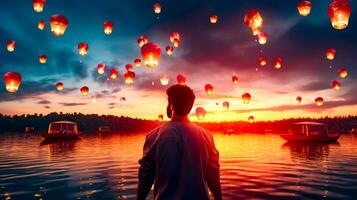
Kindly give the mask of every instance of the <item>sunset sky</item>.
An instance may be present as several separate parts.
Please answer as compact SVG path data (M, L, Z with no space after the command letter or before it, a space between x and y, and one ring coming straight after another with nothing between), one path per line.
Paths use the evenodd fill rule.
M208 111L205 121L224 121L247 120L248 116L253 115L257 121L264 120L273 120L294 117L310 117L352 115L357 115L357 58L357 31L355 1L351 1L352 11L348 27L342 31L334 29L327 14L328 1L312 1L312 9L310 15L305 17L299 15L296 6L299 1L273 0L235 0L206 1L198 0L164 0L160 1L142 0L101 0L47 1L42 13L36 13L33 9L32 0L24 1L2 1L0 9L0 76L11 70L22 74L22 83L17 93L7 93L3 79L0 88L0 114L16 114L62 112L74 112L121 115L149 119L157 119L157 115L166 113L166 88L175 83L177 74L181 73L187 76L187 85L193 88L197 98L193 109L191 118L195 121L194 110L200 105ZM136 41L140 35L147 35L150 41L160 45L162 51L158 66L152 70L144 66L134 68L136 78L133 85L125 85L123 78L126 63L133 64L134 58L141 58L140 49ZM259 10L264 22L264 31L268 33L269 38L267 44L261 45L257 42L251 31L243 22L246 11L253 8ZM70 22L64 36L56 37L50 32L49 19L54 14L64 14ZM98 75L96 68L99 63L104 63L111 68L116 67L119 71L119 80L108 80L106 75ZM180 32L181 41L180 48L175 48L172 56L166 55L165 47L171 44L169 34L173 32ZM86 42L90 45L88 55L84 57L78 55L77 46L79 42ZM106 19L114 23L113 33L109 36L103 33L103 24ZM334 48L337 52L334 61L326 60L325 53L328 48ZM15 40L17 44L14 52L6 52L6 44L8 40ZM253 96L250 104L243 104L241 96L247 91ZM284 61L281 69L275 69L273 63L274 57L281 57ZM213 94L209 96L205 95L204 87L208 82L214 86ZM159 78L165 74L171 79L168 86L161 86ZM158 15L153 12L153 5L156 1L162 5L162 12ZM314 104L314 99L319 96L325 98L324 106L318 107ZM258 60L260 56L267 56L268 62L266 67L259 66ZM337 71L341 68L346 68L349 75L345 78L339 78ZM331 85L334 80L339 80L342 85L340 91L333 90ZM82 86L88 86L91 93L87 96L82 96L79 90ZM37 57L41 54L47 55L48 59L46 64L40 64ZM46 20L46 28L42 31L37 28L38 20ZM219 16L217 24L209 23L209 16L214 14ZM55 83L62 81L65 89L60 92L56 91ZM232 84L231 78L234 72L240 78L237 85ZM230 101L230 108L226 112L222 107L222 101ZM297 96L302 96L302 101L299 105L295 100ZM91 96L96 96L97 102L91 103ZM126 97L126 102L119 102L120 97Z

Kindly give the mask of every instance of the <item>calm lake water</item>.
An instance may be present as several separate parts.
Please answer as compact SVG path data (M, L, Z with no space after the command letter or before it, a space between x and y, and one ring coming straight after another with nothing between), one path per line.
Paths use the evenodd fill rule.
M136 190L138 161L141 155L145 134L132 134L130 135L115 135L106 137L92 136L84 136L78 141L65 141L48 144L40 144L42 140L39 136L0 135L0 199L106 199L134 199ZM340 138L339 143L329 144L287 144L278 135L268 134L262 135L254 134L225 135L216 133L215 138L216 144L221 156L221 177L224 199L357 199L357 136L344 135Z

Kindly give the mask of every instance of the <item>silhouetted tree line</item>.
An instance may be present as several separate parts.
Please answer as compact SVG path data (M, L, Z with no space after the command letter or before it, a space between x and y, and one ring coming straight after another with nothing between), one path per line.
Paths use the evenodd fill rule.
M48 128L49 123L63 120L77 122L79 131L82 132L95 133L99 127L105 126L109 126L113 132L136 132L149 131L164 122L140 119L121 116L73 113L58 113L55 112L45 115L40 114L14 115L13 116L0 114L0 133L9 132L24 132L25 127L34 127L36 132L46 132ZM198 124L211 131L229 132L229 130L235 133L264 133L268 132L275 133L281 133L287 131L291 123L306 121L313 121L327 124L330 131L338 131L342 133L350 131L353 128L357 128L357 116L345 116L341 117L307 118L297 118L272 121L265 121L250 123L244 121L228 122L198 122Z

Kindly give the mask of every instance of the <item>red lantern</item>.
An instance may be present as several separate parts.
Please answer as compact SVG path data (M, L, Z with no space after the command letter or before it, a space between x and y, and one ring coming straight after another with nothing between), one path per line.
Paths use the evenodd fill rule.
M133 71L133 66L130 64L126 64L125 68L126 68L127 71Z
M328 7L328 14L331 21L332 27L339 30L344 29L348 26L350 14L351 14L351 10L352 10L350 2L347 0L335 0L331 2Z
M14 51L16 46L16 42L14 40L11 40L7 41L7 51L12 52Z
M341 85L341 84L338 80L334 80L332 83L332 85L333 89L338 90L340 89Z
M138 58L134 60L134 64L136 67L140 67L141 65L141 60Z
M300 102L301 104L302 98L301 96L297 96L296 99L296 100L299 104Z
M159 114L158 117L159 121L163 121L164 115L163 114Z
M339 76L342 78L346 78L348 74L347 70L345 68L341 68L338 72Z
M83 96L87 96L89 93L89 88L86 86L85 86L81 88L80 91Z
M124 75L124 79L126 84L132 84L134 81L136 76L134 72L130 71L127 71Z
M267 58L265 57L260 57L259 60L259 65L262 66L266 66L267 64Z
M213 86L210 84L206 84L205 86L205 90L207 95L211 95L213 92Z
M166 50L167 55L172 55L173 53L174 48L172 46L168 46L167 45Z
M169 37L171 42L173 43L175 39L180 40L180 34L178 32L174 32L172 33L171 33Z
M5 83L6 89L9 92L13 93L17 91L18 91L19 88L21 84L22 78L22 77L20 73L10 71L5 74L4 74L3 78Z
M244 93L242 96L243 103L245 104L249 104L249 103L251 99L251 95L248 93Z
M38 23L38 28L39 30L43 30L45 27L45 21L44 20L40 20Z
M42 54L43 55L41 55L38 57L39 61L41 64L45 64L47 61L47 56Z
M165 75L163 75L160 79L160 81L161 85L165 86L169 84L169 77Z
M274 66L276 69L280 69L282 66L282 62L283 62L282 58L278 57L276 57L274 61Z
M233 74L232 79L232 83L234 84L238 84L238 80L239 80L237 75Z
M254 116L249 116L248 119L249 124L250 123L254 123Z
M161 50L160 46L155 43L148 43L143 46L142 46L141 50L141 54L144 61L145 66L150 67L148 68L153 68L157 66L158 64L161 52Z
M46 2L45 0L33 0L33 5L34 11L38 13L42 12Z
M86 56L88 53L89 46L88 43L82 42L78 44L78 51L79 55L84 56Z
M153 6L153 11L154 9L155 14L160 14L161 12L161 5L159 3L155 3Z
M222 104L224 110L228 110L229 108L229 102L228 101L224 101Z
M105 21L103 25L104 31L104 32L106 35L110 35L112 33L113 27L113 23L109 21Z
M196 110L196 116L198 120L200 120L204 119L205 115L206 117L207 111L202 107L197 107Z
M216 15L211 15L210 18L210 23L214 24L217 23L218 20L218 16Z
M177 48L178 48L180 44L180 40L176 38L175 38L173 42L174 47Z
M324 102L324 99L321 97L317 97L315 100L315 104L318 106L322 106Z
M244 23L252 30L253 34L253 35L257 35L263 27L263 20L259 12L260 11L258 11L254 9L250 9L252 10L248 10L246 14L244 19Z
M311 2L306 0L302 0L298 3L297 7L298 11L301 16L308 16L310 13L311 9L312 5L311 7Z
M102 75L103 74L105 73L106 65L101 63L102 64L98 64L97 66L97 70L98 74Z
M146 44L147 44L149 40L147 36L143 35L139 37L137 41L138 45L141 47Z
M62 91L64 87L64 84L62 82L58 82L56 85L57 92L58 91Z
M68 25L68 21L66 17L63 15L55 14L57 15L52 15L50 20L51 32L56 36L62 36L65 32Z
M331 48L329 49L327 49L326 52L326 58L329 60L333 60L335 58L336 50Z
M258 35L258 40L259 44L266 44L266 43L268 39L268 34L264 32L260 32Z
M109 73L110 79L115 80L117 77L119 73L117 69L115 68L114 68L110 70L110 75Z
M186 79L185 75L181 74L178 74L177 76L177 80L178 84L183 85L187 84L186 83Z

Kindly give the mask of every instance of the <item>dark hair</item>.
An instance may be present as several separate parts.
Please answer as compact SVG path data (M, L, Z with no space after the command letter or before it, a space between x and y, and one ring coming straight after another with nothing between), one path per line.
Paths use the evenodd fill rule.
M168 97L169 105L170 103L173 107L175 114L183 116L184 115L188 115L190 112L192 108L194 103L195 97L193 90L189 87L185 85L181 85L177 84L170 87L166 90Z

